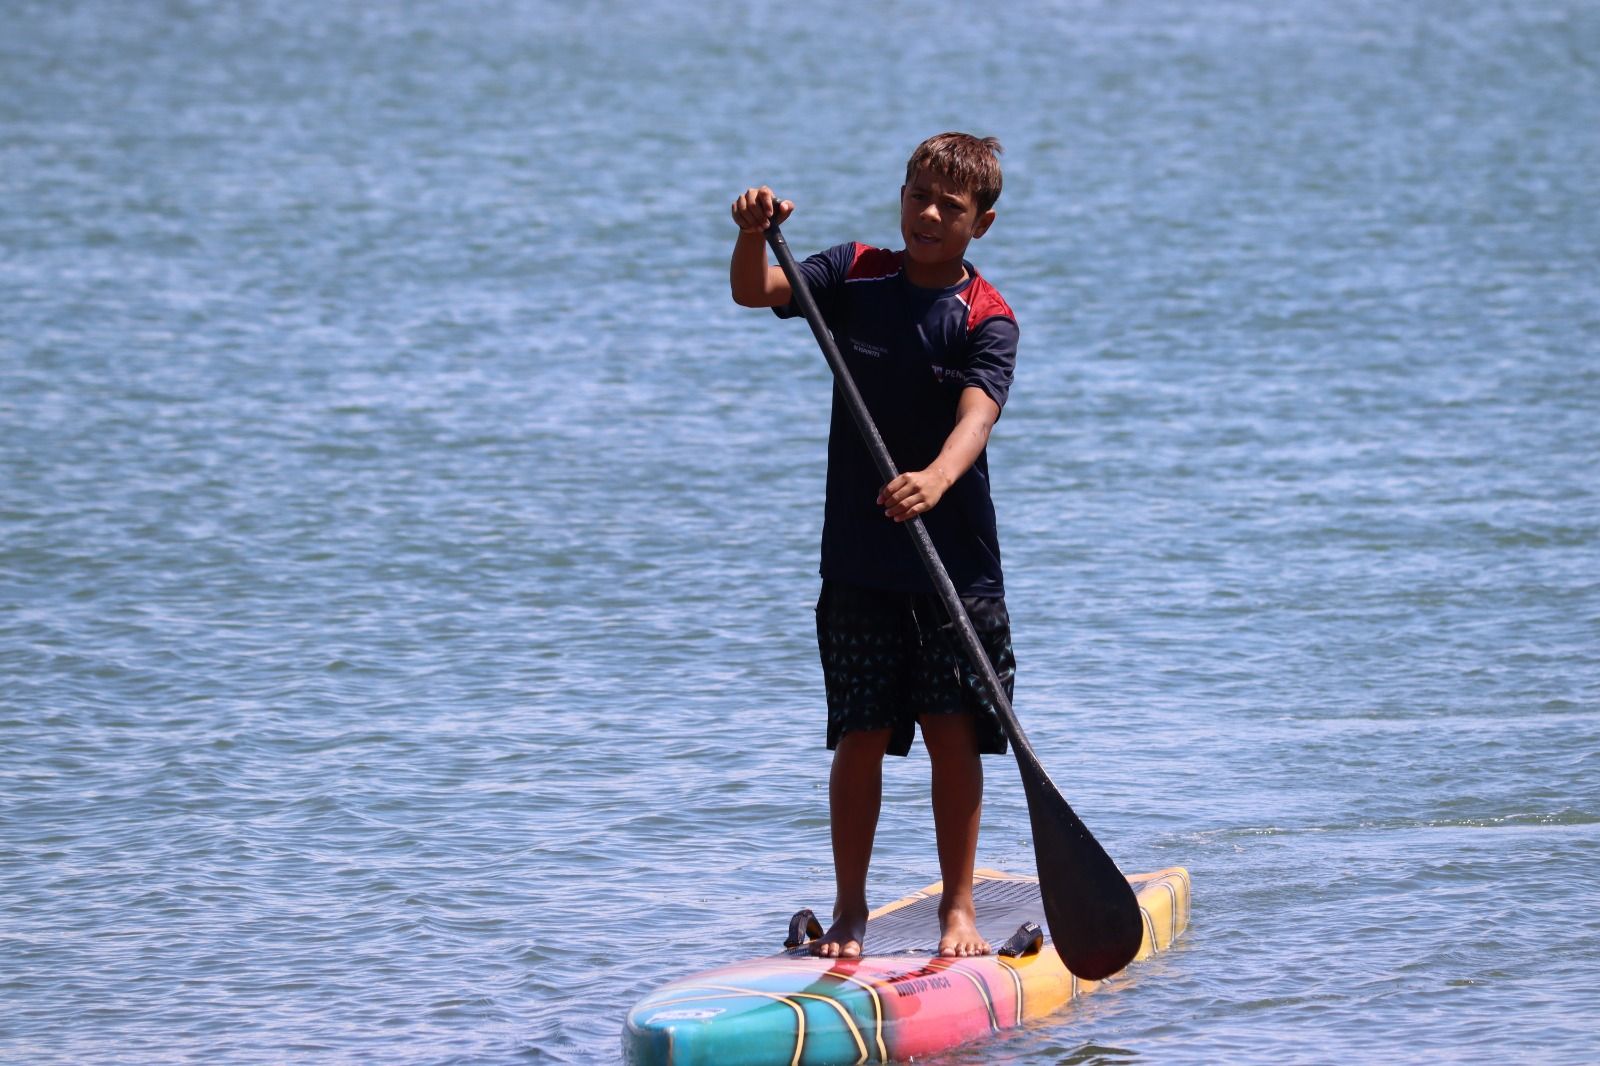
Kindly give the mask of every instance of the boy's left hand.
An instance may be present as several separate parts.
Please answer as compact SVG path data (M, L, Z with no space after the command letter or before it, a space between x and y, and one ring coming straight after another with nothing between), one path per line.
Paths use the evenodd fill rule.
M885 515L898 523L925 513L936 505L952 482L935 466L919 471L903 473L883 488L878 495L877 504L885 508Z
M897 522L904 522L932 509L956 480L963 476L983 451L1000 411L999 406L979 386L969 385L963 388L956 409L956 423L935 461L923 470L903 473L881 489L877 499L878 506L884 506L886 516Z

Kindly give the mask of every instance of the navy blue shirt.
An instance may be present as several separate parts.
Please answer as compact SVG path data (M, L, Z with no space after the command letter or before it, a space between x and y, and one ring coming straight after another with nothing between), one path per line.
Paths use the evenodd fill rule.
M933 462L955 425L959 395L968 386L978 387L1003 409L1014 373L1019 331L1009 305L968 263L968 280L948 289L925 289L907 282L902 267L904 254L847 242L807 258L799 266L899 471L919 471ZM907 531L885 516L876 499L883 482L836 386L831 415L821 565L822 577L868 587L921 593L933 590ZM1001 561L985 451L922 519L959 594L996 597L1004 594ZM800 314L794 303L774 310L783 319Z

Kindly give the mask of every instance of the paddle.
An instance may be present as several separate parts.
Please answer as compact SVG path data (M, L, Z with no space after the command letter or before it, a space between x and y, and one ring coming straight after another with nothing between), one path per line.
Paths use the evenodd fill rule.
M1066 967L1081 979L1098 980L1118 971L1134 958L1141 944L1143 924L1135 895L1128 881L1067 803L1048 776L1026 738L1001 683L919 516L904 523L950 619L954 624L963 649L995 707L1016 758L1028 805L1045 916L1056 949ZM899 474L776 221L770 223L765 236L790 284L794 300L809 323L885 485Z

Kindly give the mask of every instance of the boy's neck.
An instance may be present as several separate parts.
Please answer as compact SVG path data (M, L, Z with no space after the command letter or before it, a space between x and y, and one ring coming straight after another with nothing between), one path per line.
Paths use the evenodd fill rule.
M942 289L954 287L966 281L969 276L964 260L956 259L945 263L931 264L919 263L906 255L903 266L905 278L911 284L919 288Z

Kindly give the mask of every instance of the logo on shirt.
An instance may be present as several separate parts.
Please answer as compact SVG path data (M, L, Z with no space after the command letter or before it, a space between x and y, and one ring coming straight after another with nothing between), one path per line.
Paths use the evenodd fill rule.
M888 354L887 347L873 345L852 337L851 343L852 349L858 353L873 358L880 358Z
M931 369L934 379L941 384L964 379L964 372L959 368L955 368L938 365L932 365Z

